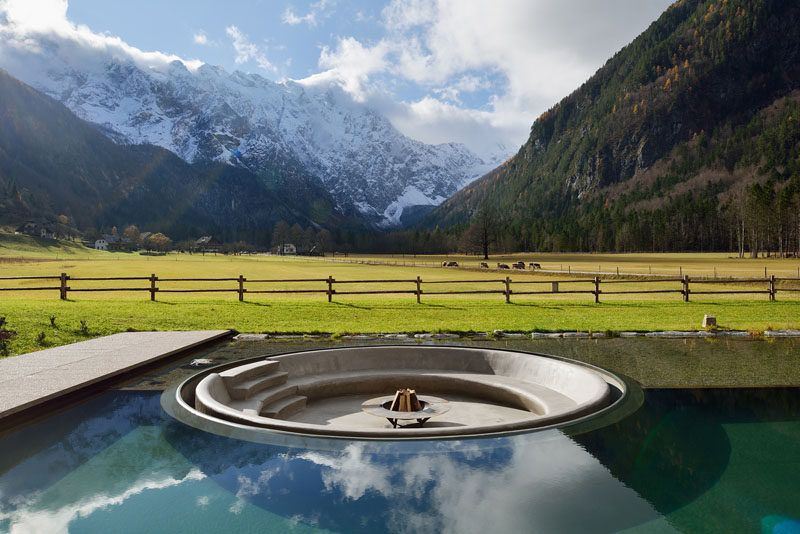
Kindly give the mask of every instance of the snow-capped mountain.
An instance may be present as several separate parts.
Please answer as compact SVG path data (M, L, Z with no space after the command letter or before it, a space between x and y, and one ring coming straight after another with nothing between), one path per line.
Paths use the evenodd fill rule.
M306 85L291 81L275 83L256 74L234 73L206 64L190 70L179 59L160 67L139 65L125 57L110 57L85 68L73 59L64 60L56 43L55 50L30 55L30 61L21 60L19 49L0 57L0 66L39 90L62 102L80 117L95 124L109 137L123 144L151 144L167 148L189 163L212 160L245 167L263 177L275 177L277 169L292 169L320 180L344 213L356 214L376 225L385 227L398 226L405 207L439 204L463 186L491 169L497 162L486 162L461 144L429 145L403 136L383 115L357 102L336 85Z

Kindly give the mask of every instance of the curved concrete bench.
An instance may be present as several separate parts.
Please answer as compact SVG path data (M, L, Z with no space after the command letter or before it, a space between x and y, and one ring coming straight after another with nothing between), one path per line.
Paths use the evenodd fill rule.
M297 394L305 396L310 399L315 399L353 394L357 395L383 392L391 393L397 389L398 384L422 392L435 392L439 394L467 394L471 397L499 403L530 412L536 415L545 415L558 411L575 408L578 404L564 395L550 389L534 384L508 377L458 372L443 370L429 370L385 369L328 374L295 380L289 382L297 388Z
M544 426L590 413L609 404L611 392L608 384L600 374L582 365L550 357L494 349L423 346L382 346L378 347L355 347L302 352L276 356L207 375L195 389L195 408L202 413L247 425L315 434L365 436L382 436L394 429L343 429L284 420L305 407L307 401L354 394L387 394L399 387L410 387L429 394L452 393L487 400L530 412L530 417L521 421L473 427L403 429L403 436L420 435L465 434Z

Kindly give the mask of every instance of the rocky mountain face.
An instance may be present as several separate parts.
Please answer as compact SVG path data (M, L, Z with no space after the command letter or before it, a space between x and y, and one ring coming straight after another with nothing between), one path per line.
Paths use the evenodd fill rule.
M242 239L255 244L269 244L271 227L280 220L303 225L336 227L347 222L335 210L334 201L323 188L297 182L297 189L270 185L246 168L205 161L189 164L168 150L148 144L126 145L114 143L93 125L76 117L69 109L0 70L0 223L18 224L31 216L52 219L63 214L79 228L85 229L133 223L145 230L164 232L178 239L210 233L230 241Z
M651 249L680 247L704 249L724 230L716 224L725 214L720 211L743 180L751 182L774 179L773 191L779 191L794 173L792 164L776 165L750 157L759 150L763 155L780 145L771 138L791 131L792 111L783 100L800 86L800 8L797 3L765 0L678 0L641 35L611 58L594 76L535 121L528 140L511 160L465 188L435 210L424 220L426 226L460 224L468 221L480 207L496 212L514 248L556 250ZM775 156L783 161L798 139L792 140ZM680 239L682 234L700 235L698 242ZM659 245L674 228L675 240ZM718 239L712 247L728 247Z
M399 226L405 208L438 204L491 167L461 144L428 145L405 137L383 116L364 105L355 102L337 86L307 86L294 82L274 83L258 75L227 71L205 64L191 72L180 60L161 68L144 68L127 59L110 57L88 69L62 59L58 43L52 43L46 54L33 55L17 73L12 67L10 73L62 103L81 118L98 126L102 132L119 144L151 144L165 148L189 163L218 162L249 170L269 184L307 194L315 182L331 195L339 212L378 227ZM20 66L26 53L18 50L6 50L6 63Z

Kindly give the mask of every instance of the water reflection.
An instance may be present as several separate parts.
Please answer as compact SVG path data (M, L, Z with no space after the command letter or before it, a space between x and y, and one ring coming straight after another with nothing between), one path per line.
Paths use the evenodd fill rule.
M513 532L534 530L540 532L610 532L659 517L658 513L649 503L619 481L592 455L558 430L500 439L463 442L442 442L436 453L418 444L418 454L408 449L415 445L367 442L345 442L339 450L308 450L272 447L228 440L218 436L184 428L169 436L173 445L222 487L249 503L326 528L343 531L438 532Z
M730 530L792 525L800 514L795 483L800 476L798 392L790 389L753 391L649 391L644 408L615 425L574 437L552 430L499 439L441 442L436 445L348 442L324 449L281 447L230 439L197 430L163 417L157 393L116 392L0 440L0 532L213 532L232 531L317 532L615 532L621 530Z
M64 477L138 427L161 424L164 416L160 409L158 392L117 392L94 400L45 421L25 428L0 440L0 511L8 509L18 500L27 500L28 496Z
M390 457L367 454L363 444L350 444L340 454L305 453L298 456L319 466L325 489L338 503L367 499L373 501L377 510L384 510L387 530L395 532L610 532L657 517L658 513L643 499L612 476L608 469L570 439L555 431L505 440L502 462L498 462L496 451L489 451L484 455L464 457L456 451L446 456L432 455Z

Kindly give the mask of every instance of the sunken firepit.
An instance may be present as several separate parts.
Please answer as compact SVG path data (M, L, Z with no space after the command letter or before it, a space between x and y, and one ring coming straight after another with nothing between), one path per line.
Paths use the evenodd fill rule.
M233 366L203 371L180 386L176 394L178 408L215 426L228 424L272 431L343 438L392 439L426 439L511 432L547 427L580 419L605 409L626 392L624 382L610 373L575 361L543 355L496 349L449 346L405 346L365 346L305 351L249 360ZM408 390L400 395L385 395L396 390L397 384L406 384ZM424 391L426 395L416 396L415 391Z
M397 391L394 396L387 396L371 399L362 403L362 410L371 415L386 418L396 429L400 420L415 420L421 428L430 418L444 414L449 410L446 399L427 396L418 396L415 390L405 388Z

